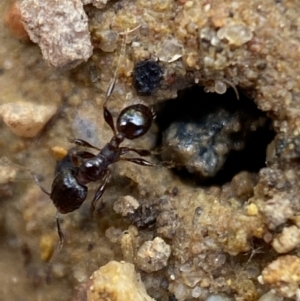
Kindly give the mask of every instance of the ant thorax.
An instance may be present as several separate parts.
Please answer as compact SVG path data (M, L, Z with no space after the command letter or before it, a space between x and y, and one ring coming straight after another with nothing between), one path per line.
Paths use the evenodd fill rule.
M102 179L106 172L106 171L109 164L108 160L102 155L100 154L90 159L85 159L79 167L78 170L78 174L76 177L77 180L80 184L84 185L90 182L94 182Z

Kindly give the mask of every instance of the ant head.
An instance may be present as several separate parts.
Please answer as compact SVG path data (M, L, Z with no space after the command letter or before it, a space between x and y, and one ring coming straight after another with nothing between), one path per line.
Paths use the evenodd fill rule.
M152 112L147 106L140 104L135 104L137 105L132 105L124 109L120 114L117 120L117 128L118 132L124 134L125 138L132 140L141 136L145 134L149 129L151 125L153 118Z

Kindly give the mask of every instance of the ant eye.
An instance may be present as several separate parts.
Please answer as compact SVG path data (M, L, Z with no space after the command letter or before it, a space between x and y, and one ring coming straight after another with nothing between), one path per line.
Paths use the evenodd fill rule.
M130 139L134 139L139 137L145 134L149 129L151 125L153 118L151 110L147 106L140 104L136 104L138 105L133 105L126 108L121 112L117 120L117 128L120 133L124 134L125 138Z

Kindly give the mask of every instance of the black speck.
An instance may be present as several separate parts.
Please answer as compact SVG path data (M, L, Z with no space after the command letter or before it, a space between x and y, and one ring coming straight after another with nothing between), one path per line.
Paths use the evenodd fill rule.
M2 68L0 68L0 75L3 75L4 73L4 69Z
M137 62L135 65L133 72L134 84L138 94L142 95L146 95L148 96L152 94L156 89L159 85L162 79L163 74L163 70L157 62L151 60L147 60L145 61Z
M174 197L178 195L179 191L178 187L174 186L176 187L173 187L172 192L172 194Z
M89 251L93 250L94 246L91 242L90 244L88 244L87 250Z

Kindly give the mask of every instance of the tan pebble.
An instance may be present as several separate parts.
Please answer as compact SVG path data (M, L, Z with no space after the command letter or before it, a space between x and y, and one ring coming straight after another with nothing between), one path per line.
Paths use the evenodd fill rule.
M40 246L39 244L40 252L40 256L43 261L48 261L51 257L53 253L54 249L54 240L52 235L43 235L40 240Z
M200 283L200 287L205 288L205 287L209 287L210 283L211 283L209 279L205 278L203 279L202 279Z
M10 129L14 134L20 137L35 137L42 129L53 115L56 113L57 109L56 105L48 104L44 104L32 103L24 101L17 101L10 103L6 103L0 106L0 115L2 116L5 123Z
M12 166L1 166L0 173L0 184L5 184L10 182L14 182L16 176L17 170Z
M252 196L253 195L254 181L255 180L253 175L250 173L243 171L234 176L231 182L231 185L233 190L238 197L248 198Z
M56 160L61 160L66 156L68 152L65 148L59 146L55 146L51 148L51 151Z
M133 264L122 262L112 261L93 273L92 284L90 286L94 288L87 291L87 301L111 300L122 301L127 301L131 300L138 301L156 301L148 295L142 282L139 275L135 272L135 268Z
M247 214L250 216L256 216L258 214L258 210L257 206L253 203L251 203L251 204L247 206Z
M139 203L134 197L130 196L123 196L119 198L118 199L114 204L113 208L115 212L122 215L122 216L126 216L130 214L133 214L136 209L141 205Z
M289 227L285 227L283 230L281 234L276 235L272 243L273 248L274 248L277 253L286 253L296 248L300 243L300 229L294 225Z
M258 277L258 281L265 284L270 285L271 289L275 290L278 295L288 298L293 298L296 294L298 290L300 283L300 258L296 256L292 255L286 255L284 256L279 256L276 260L272 262L262 271L262 275Z
M146 241L140 248L137 253L136 259L136 263L139 268L144 271L150 273L161 269L167 266L167 262L171 254L171 249L169 245L164 242L164 240L157 236L153 241Z
M190 1L190 0L186 2L185 5L186 8L190 8L194 5L193 1Z

